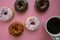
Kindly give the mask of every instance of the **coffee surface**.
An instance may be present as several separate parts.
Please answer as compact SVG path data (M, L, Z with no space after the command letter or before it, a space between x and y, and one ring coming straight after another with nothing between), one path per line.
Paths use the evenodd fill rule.
M60 33L60 19L56 17L52 18L47 22L47 29L50 33L55 34L56 34Z

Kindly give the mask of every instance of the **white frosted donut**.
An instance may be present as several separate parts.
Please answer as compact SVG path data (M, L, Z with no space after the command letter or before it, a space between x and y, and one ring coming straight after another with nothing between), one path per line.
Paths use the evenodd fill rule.
M0 20L2 21L6 21L12 18L13 17L13 13L11 9L7 7L4 7L0 9Z
M26 26L25 27L29 30L33 31L39 28L40 22L37 17L33 16L32 16L28 18L27 18L26 22Z

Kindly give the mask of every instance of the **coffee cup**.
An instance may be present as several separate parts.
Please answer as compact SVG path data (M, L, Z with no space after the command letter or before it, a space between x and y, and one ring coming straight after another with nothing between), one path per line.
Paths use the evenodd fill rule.
M48 34L52 36L53 40L60 40L59 35L60 37L60 16L53 16L49 18L48 19L45 23L45 30L46 30Z

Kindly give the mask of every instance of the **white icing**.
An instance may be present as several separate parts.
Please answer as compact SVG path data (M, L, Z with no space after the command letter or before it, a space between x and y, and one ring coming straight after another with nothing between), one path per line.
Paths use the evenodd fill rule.
M26 23L26 28L29 30L35 30L39 28L40 22L35 16L30 16L32 17L27 18ZM36 23L33 25L30 23L32 22Z
M47 2L46 4L45 2L43 6L41 6L42 9L46 7L47 6Z
M12 18L13 14L12 10L11 9L7 7L4 7L0 9L0 17L1 15L0 20L5 21L6 21ZM7 15L4 15L4 12L7 12Z

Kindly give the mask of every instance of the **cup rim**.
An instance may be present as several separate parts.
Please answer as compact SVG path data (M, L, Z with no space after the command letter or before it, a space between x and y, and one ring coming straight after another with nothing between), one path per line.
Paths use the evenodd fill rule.
M45 29L49 35L54 36L60 36L60 32L59 34L53 34L48 31L46 27L47 27L47 22L52 18L56 17L60 19L60 16L53 16L49 17L45 23Z

